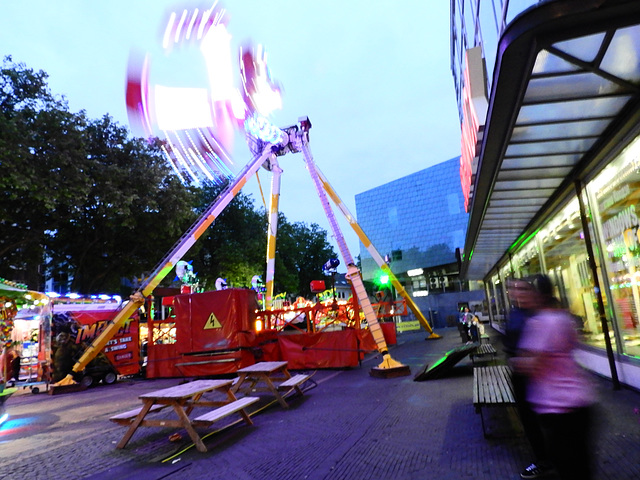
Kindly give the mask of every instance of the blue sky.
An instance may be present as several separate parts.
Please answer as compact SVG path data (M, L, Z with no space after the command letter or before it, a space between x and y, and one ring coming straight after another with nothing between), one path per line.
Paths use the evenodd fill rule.
M314 160L355 216L355 195L458 155L460 150L460 129L450 68L449 1L326 0L315 2L280 0L228 0L222 4L229 12L228 28L236 45L248 39L266 46L272 76L283 86L283 109L275 114L272 121L279 126L295 124L300 116L308 116L312 123L310 147ZM120 0L2 1L0 20L0 53L48 74L52 92L67 97L71 111L85 110L92 119L108 114L120 123L129 126L124 98L127 63L132 50L151 53L163 84L180 84L193 68L197 72L197 54L190 63L163 69L159 37L168 9L211 4L157 0ZM289 220L316 223L331 232L306 170L302 154L281 157L282 176L281 209ZM360 253L358 240L336 209L344 235L354 257ZM239 141L232 155L239 165L250 159L249 150ZM255 178L243 190L252 195L257 205L263 204ZM260 176L267 199L270 181L265 171Z

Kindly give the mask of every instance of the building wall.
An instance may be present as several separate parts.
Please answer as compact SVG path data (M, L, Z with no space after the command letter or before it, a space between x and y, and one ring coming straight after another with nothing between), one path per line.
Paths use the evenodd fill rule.
M513 0L505 2L504 0L461 0L451 3L452 7L451 13L452 37L451 51L452 59L452 72L458 103L459 113L461 121L463 116L462 93L465 50L481 45L488 75L488 89L491 90L493 72L495 67L498 49L498 41L507 25L522 12L537 5L540 0Z
M461 303L468 303L472 312L475 310L480 318L486 318L482 314L482 306L485 299L484 291L480 290L470 291L446 293L414 298L415 303L426 318L435 329L455 326L459 316L459 310L458 305Z
M462 248L465 240L468 215L464 210L459 175L459 156L441 163L356 195L356 214L358 222L376 249L383 257L388 256L391 269L397 275L415 268L426 268L455 262L455 248ZM379 267L361 243L360 250L363 279L368 280L374 279Z
M640 206L640 128L627 129L622 120L612 124L621 130L609 129L596 146L600 162L590 166L583 162L587 170L580 172L579 188L556 193L557 202L538 212L532 221L531 234L498 263L484 279L492 323L499 329L504 328L508 317L510 302L506 286L509 279L540 273L548 274L553 283L555 295L579 320L582 343L578 357L584 366L601 375L614 376L608 360L612 359L620 381L635 388L640 388L640 242L640 215L635 213ZM499 2L510 11L501 13L497 0L452 2L452 69L458 102L462 106L464 50L481 45L488 75L489 92L496 93L491 83L494 78L494 67L500 63L503 49L498 48L496 40L515 17L526 9L555 2ZM618 29L613 37L624 38L627 56L638 58L639 44L628 40L640 38L640 25L627 25L627 19L618 20ZM576 42L610 33L617 23L611 19L606 22L591 22L589 28L602 26L602 31L588 36L575 26ZM548 86L536 91L539 109L546 93L560 86L546 78ZM598 15L605 15L604 6L599 6ZM579 207L579 195L584 205L584 212ZM612 355L608 359L607 346L611 347ZM594 157L593 151L587 152L586 158ZM563 40L566 49L570 40ZM637 74L633 81L640 84Z

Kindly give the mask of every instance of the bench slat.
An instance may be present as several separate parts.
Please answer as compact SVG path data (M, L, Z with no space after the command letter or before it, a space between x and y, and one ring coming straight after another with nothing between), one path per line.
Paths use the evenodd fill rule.
M240 410L260 400L256 397L244 397L206 413L194 419L192 423L209 424L214 422Z
M125 412L119 414L111 417L110 420L117 423L121 423L127 421L131 421L139 414L143 407L138 407L138 408ZM153 412L158 411L167 407L168 405L155 404L150 408L149 413Z
M492 344L486 343L478 346L472 355L476 355L497 354L497 352Z
M292 388L298 386L306 381L311 376L307 374L298 374L293 376L282 383L276 388L281 389L287 389Z

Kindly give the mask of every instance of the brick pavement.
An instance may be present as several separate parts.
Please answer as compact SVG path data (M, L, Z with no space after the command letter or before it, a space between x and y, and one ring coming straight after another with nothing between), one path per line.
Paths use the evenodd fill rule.
M188 443L169 443L168 436L175 431L144 428L138 430L125 450L115 450L115 444L124 433L124 428L107 421L112 414L138 406L137 394L177 383L175 379L155 381L124 381L109 387L99 387L78 393L51 397L43 394L14 396L7 404L15 422L3 425L0 431L0 478L15 479L161 479L256 479L363 480L384 478L397 480L422 479L516 479L530 458L530 451L515 417L505 414L505 409L494 409L487 423L505 438L484 439L479 416L472 407L472 365L468 357L456 365L445 378L414 383L413 375L459 343L457 329L438 330L443 339L424 341L425 333L406 333L398 337L399 342L391 351L393 358L411 366L412 376L389 379L370 378L369 369L381 360L370 356L359 369L318 371L313 378L319 385L293 401L291 408L285 411L277 403L254 416L254 426L236 425L204 440L210 452L200 453L193 448L178 454ZM598 480L640 479L640 417L633 410L640 407L640 393L628 390L613 392L609 382L598 379L601 395L597 448L598 460ZM500 351L498 334L492 331L492 341ZM162 462L176 452L175 458Z

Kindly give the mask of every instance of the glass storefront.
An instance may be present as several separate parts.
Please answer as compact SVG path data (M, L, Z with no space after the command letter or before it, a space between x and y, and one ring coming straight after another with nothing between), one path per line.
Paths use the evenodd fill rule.
M635 207L640 204L640 137L635 140L586 185L583 195L598 280L596 284L589 260L587 245L581 219L579 202L575 193L528 238L487 279L489 300L492 307L493 321L499 329L504 327L503 322L508 309L509 302L503 287L510 277L520 278L544 272L553 280L555 297L580 320L584 343L599 348L605 349L605 341L598 312L598 300L595 294L597 284L601 287L603 307L609 326L611 343L615 352L640 359L640 208Z
M640 202L640 139L638 137L588 185L592 212L598 228L598 237L605 265L606 277L603 281L609 294L611 305L610 309L615 322L614 332L621 345L619 353L640 357L640 327L638 315L640 311L640 252L639 221L636 207Z

